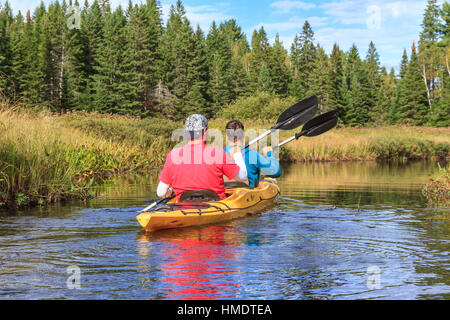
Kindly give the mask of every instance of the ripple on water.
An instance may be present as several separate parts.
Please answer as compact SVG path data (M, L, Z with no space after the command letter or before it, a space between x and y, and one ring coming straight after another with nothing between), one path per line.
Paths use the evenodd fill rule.
M264 213L222 224L143 234L136 221L137 211L148 204L148 198L154 194L155 184L149 186L147 177L126 179L99 191L101 197L86 204L75 204L5 216L0 218L0 298L26 299L418 299L448 299L450 290L449 264L450 230L448 220L428 219L436 213L426 209L420 197L420 186L429 169L416 165L410 168L372 165L328 165L295 166L289 169L279 181L283 193L278 205ZM68 266L80 266L82 289L75 292L67 289ZM379 276L379 286L375 288L369 280Z

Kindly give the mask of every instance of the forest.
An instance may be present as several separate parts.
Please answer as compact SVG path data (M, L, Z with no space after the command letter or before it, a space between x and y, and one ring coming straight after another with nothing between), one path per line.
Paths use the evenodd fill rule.
M43 3L33 11L14 13L8 1L0 5L0 98L26 109L45 109L59 114L77 110L131 116L165 118L180 120L194 112L202 113L211 118L230 115L240 117L249 114L257 121L262 118L246 101L251 97L270 96L269 100L299 100L312 95L319 96L321 113L333 109L339 109L341 126L379 127L389 125L402 125L446 127L450 125L450 68L448 59L450 54L450 5L447 1L440 7L435 0L429 0L425 10L419 39L403 52L399 72L382 67L375 44L371 42L365 54L354 45L349 49L339 47L337 38L331 53L327 53L315 40L313 28L306 20L287 51L277 35L272 45L263 27L249 35L245 34L235 20L213 22L209 30L191 25L181 0L171 7L168 20L164 23L160 4L155 0L150 0L138 5L130 1L127 8L118 7L113 10L108 0L82 2L53 1L47 8ZM79 7L81 20L78 27L70 27L69 21L73 16L73 7Z

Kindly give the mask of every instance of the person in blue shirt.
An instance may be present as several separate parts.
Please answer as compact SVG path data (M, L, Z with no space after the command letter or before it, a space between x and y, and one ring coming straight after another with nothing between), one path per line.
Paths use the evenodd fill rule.
M244 126L239 120L232 120L226 125L227 145L224 151L229 154L236 148L240 148L247 168L247 173L249 182L249 186L253 188L259 186L260 175L276 178L281 177L281 168L279 162L273 154L272 148L268 147L264 148L263 155L249 148L244 150L245 141Z

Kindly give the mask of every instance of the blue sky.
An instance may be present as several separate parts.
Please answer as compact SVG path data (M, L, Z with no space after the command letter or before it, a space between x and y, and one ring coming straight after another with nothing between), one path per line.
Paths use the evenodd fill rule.
M395 67L397 71L404 47L410 49L412 42L418 40L422 20L427 0L322 0L318 1L304 0L220 0L216 1L204 0L183 0L187 15L193 25L199 24L202 29L207 32L213 20L220 22L227 19L235 18L247 35L250 42L252 31L264 26L272 43L278 32L285 47L289 49L295 35L300 32L305 20L309 21L315 33L315 40L329 53L334 43L338 43L342 49L348 50L354 42L358 47L361 57L365 57L369 43L372 39L380 55L381 64L388 68ZM39 4L40 0L8 0L15 11L30 9L34 10ZM166 18L170 7L177 0L159 0ZM109 0L114 7L120 4L126 6L129 0ZM134 0L135 4L146 0ZM52 0L43 0L47 5Z

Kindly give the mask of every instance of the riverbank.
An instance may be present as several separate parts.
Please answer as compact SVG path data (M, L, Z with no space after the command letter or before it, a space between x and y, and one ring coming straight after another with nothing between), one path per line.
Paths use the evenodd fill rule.
M385 161L430 160L447 159L450 154L450 128L417 127L407 126L390 126L392 127L369 128L336 128L318 137L310 138L301 138L282 147L280 151L280 158L282 162L336 161ZM246 130L253 129L258 132L262 128L269 129L274 123L258 121L243 121ZM279 138L280 142L291 137L302 130L298 130L280 132ZM212 121L210 126L216 128L224 127L227 121L223 119L217 119Z
M169 137L176 124L155 119L151 120L140 120L133 118L77 113L73 113L60 116L42 112L25 112L12 109L0 109L0 207L15 208L31 205L42 205L75 198L84 199L89 196L89 188L94 184L110 176L130 172L142 173L159 167L163 162L166 154L172 146Z
M42 111L36 112L0 107L0 208L15 208L32 205L41 205L74 198L85 199L89 196L89 190L91 186L108 177L130 172L145 173L161 167L169 150L176 144L169 139L174 129L183 127L182 123L173 122L166 119L154 118L143 119L120 116L80 113L80 112L57 115ZM335 129L317 138L302 138L289 144L280 151L281 162L324 161L400 160L445 158L449 156L450 142L450 128L400 127L383 128L345 128ZM271 128L269 123L245 121L246 129ZM216 128L224 131L225 119L215 119L210 122L210 128ZM281 141L295 134L297 130L290 132L280 132Z

